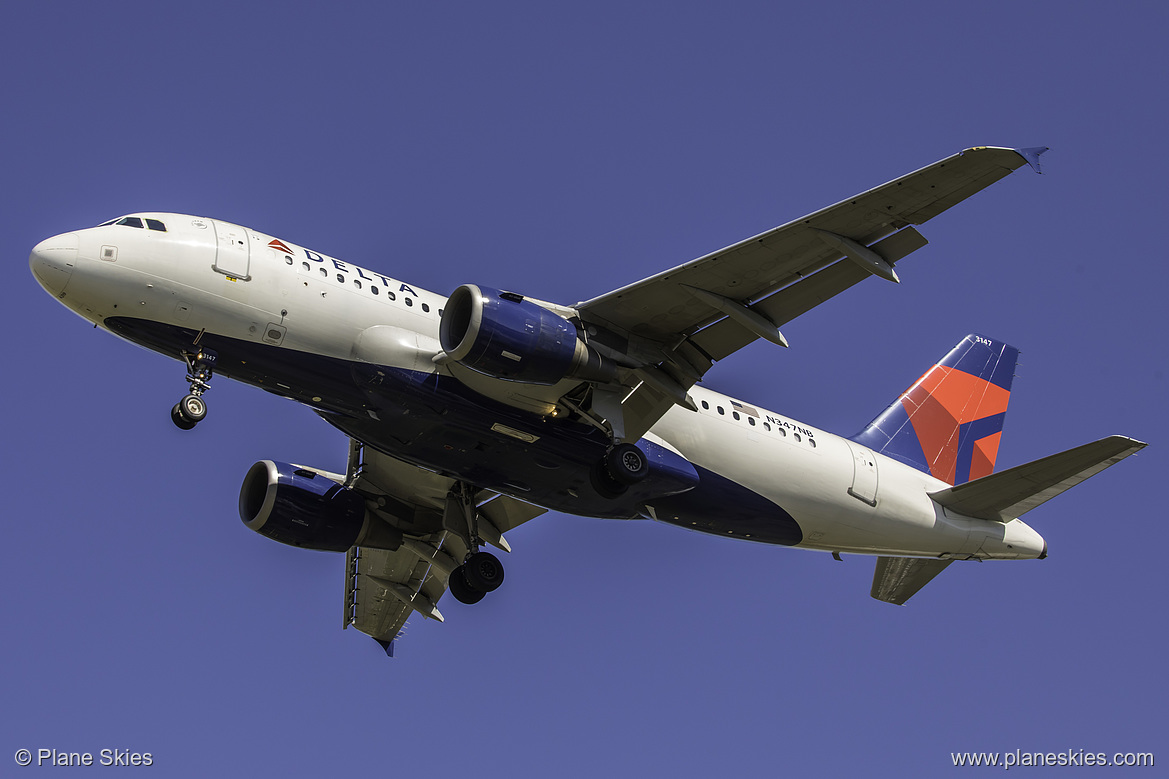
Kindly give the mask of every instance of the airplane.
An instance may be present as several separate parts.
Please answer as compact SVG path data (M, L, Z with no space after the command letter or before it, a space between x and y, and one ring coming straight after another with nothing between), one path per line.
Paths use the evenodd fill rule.
M1144 447L1144 442L1116 435L1000 472L994 470L1019 350L982 334L967 335L858 434L845 438L699 385L713 365L760 338L786 348L781 326L871 276L899 283L895 263L928 243L916 227L1027 164L1039 173L1042 148L975 147L731 246L588 300L568 306L478 284L463 284L447 296L258 231L212 218L170 213L136 213L48 238L34 247L28 261L38 283L68 309L120 338L186 363L188 391L170 411L175 426L190 431L207 415L205 396L216 373L306 405L350 439L345 473L273 460L257 461L245 475L239 498L240 517L250 530L295 547L346 554L344 624L369 635L392 657L395 640L412 613L443 622L437 603L448 590L459 603L474 604L503 584L504 566L485 546L511 551L504 534L547 511L603 518L646 519L746 541L876 557L871 597L901 605L956 560L1044 559L1048 544L1018 517Z

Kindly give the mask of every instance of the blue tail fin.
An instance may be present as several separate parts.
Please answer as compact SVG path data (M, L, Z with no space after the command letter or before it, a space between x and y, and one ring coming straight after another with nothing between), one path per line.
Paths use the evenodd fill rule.
M1012 346L972 333L966 337L852 440L880 453L908 464L952 485L993 473L1019 351Z

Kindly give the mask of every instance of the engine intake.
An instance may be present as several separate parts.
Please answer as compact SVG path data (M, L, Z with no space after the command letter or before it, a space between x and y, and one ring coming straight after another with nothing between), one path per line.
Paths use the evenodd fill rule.
M445 305L440 326L440 341L443 349L451 359L472 370L501 380L540 385L551 385L568 378L592 381L610 381L616 377L616 365L603 358L580 339L574 326L561 316L515 293L474 285L462 285L453 292Z
M315 472L285 463L264 460L254 464L245 477L239 497L240 517L247 527L273 540L296 547L325 551L343 552L354 546L397 549L401 542L401 534L385 522L368 513L361 495Z

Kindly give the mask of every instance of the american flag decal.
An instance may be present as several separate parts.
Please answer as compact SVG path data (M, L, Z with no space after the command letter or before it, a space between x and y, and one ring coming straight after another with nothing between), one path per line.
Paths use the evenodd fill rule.
M731 400L731 404L734 410L739 411L750 416L758 418L759 416L757 409L749 405L741 403L737 401Z

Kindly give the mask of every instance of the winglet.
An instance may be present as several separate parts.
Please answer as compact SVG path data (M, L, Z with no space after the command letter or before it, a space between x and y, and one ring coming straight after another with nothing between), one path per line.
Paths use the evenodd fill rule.
M382 647L388 657L393 658L394 656L394 639L387 641L375 638L374 640Z
M1030 147L1016 150L1037 173L1042 173L1039 158L1042 154L1049 150L1050 147L1042 146L1040 147Z

